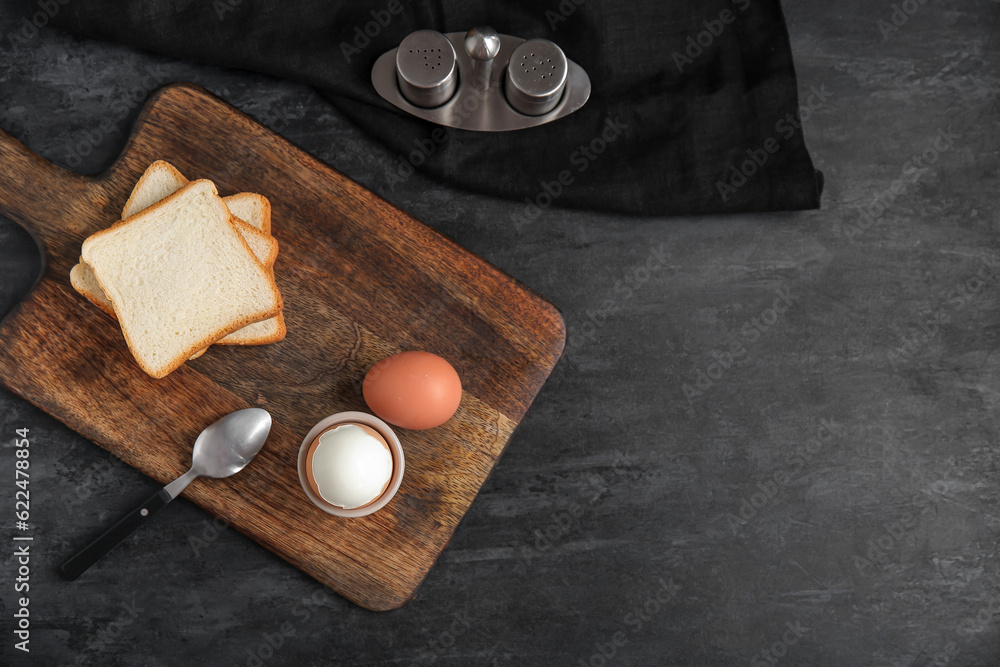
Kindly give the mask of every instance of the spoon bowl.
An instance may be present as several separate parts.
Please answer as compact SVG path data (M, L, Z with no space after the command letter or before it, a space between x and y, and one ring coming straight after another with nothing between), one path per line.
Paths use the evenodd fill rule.
M263 446L269 433L272 421L268 412L259 408L249 408L231 413L207 427L199 435L194 444L192 458L192 469L198 470L201 476L216 478L224 478L239 472L253 459Z

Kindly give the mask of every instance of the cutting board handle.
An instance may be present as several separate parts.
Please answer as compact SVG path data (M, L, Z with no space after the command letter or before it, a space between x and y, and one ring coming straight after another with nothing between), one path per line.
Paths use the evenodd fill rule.
M17 221L38 237L51 250L51 243L67 236L77 236L85 232L87 215L77 215L99 202L95 179L77 174L56 165L41 157L5 131L0 130L0 167L9 186L0 190L0 211Z

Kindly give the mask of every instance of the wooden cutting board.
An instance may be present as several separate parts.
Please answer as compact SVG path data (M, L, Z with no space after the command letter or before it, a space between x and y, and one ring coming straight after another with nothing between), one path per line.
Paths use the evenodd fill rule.
M410 599L451 537L562 352L566 329L557 309L533 291L200 88L182 83L159 90L147 103L120 158L105 174L88 178L56 167L0 131L0 211L34 232L47 250L47 266L41 284L0 324L0 383L163 484L187 470L195 437L206 426L232 410L259 405L271 412L275 423L263 451L246 470L227 480L197 479L183 495L360 606L375 610L395 609ZM212 178L223 196L243 191L263 193L272 203L274 235L280 245L275 277L284 298L288 338L277 344L256 347L216 346L160 381L145 375L131 357L117 324L70 288L69 274L86 236L116 221L133 185L147 166L157 158L171 162L190 178ZM422 432L397 429L407 459L402 488L386 508L364 519L342 519L325 514L307 500L297 478L296 458L303 437L319 419L342 410L367 410L360 389L365 372L380 358L407 348L427 350L445 357L457 368L465 390L458 414L443 426Z

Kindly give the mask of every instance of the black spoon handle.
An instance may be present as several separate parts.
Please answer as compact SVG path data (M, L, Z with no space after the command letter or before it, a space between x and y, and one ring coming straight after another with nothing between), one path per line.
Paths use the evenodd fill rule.
M124 516L116 523L80 551L64 562L60 567L60 572L65 579L74 580L104 556L133 532L152 518L155 514L173 499L164 487L137 508Z

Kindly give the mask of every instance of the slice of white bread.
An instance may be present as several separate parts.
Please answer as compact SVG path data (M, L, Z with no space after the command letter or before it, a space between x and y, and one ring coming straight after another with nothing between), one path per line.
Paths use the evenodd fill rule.
M189 181L174 166L163 160L157 160L146 169L134 187L122 210L122 220L126 219L162 200L183 187Z
M222 198L232 214L257 228L265 234L271 235L271 208L269 200L261 194L244 192Z
M265 266L272 266L277 254L277 243L270 235L270 205L265 198L254 193L242 193L224 199L229 205L229 200L234 201L238 210L246 215L230 210L238 219L237 226L246 239L251 248ZM145 171L133 189L122 211L122 220L127 219L179 190L190 182L174 167L165 161L159 160L151 164ZM263 203L257 201L258 197Z
M81 259L80 263L71 268L70 276L72 286L80 293L112 317L116 316L106 295L101 291L100 286L90 266ZM238 221L234 219L232 221L261 265L270 271L276 258L278 248L276 242L272 239L268 241L252 235L245 234ZM254 229L255 233L259 235L258 231Z
M170 163L158 159L148 167L140 178L123 208L122 219L127 218L172 194L188 183L188 179ZM271 213L269 201L261 195L254 193L240 193L223 198L231 213L245 222L255 227L265 234L271 234Z
M269 234L271 225L270 214L270 204L266 198L256 193L240 193L223 199L232 214L239 218L236 225L260 262L270 270L274 263L278 250L277 242ZM122 211L122 218L126 219L163 199L186 185L188 181L174 166L159 159L148 167L133 189ZM252 324L223 338L215 343L230 345L261 345L280 341L286 336L286 330L283 315L279 314L273 318ZM116 317L109 301L102 291L90 267L82 262L71 269L71 283L77 291L112 317Z
M101 289L96 277L89 265L85 264L81 256L79 262L72 267L70 274L71 284L75 290L84 296L96 306L112 318L117 319L111 303Z
M137 183L123 209L122 216L126 218L154 204L187 184L189 180L169 162L158 160L151 164ZM253 226L268 238L271 230L271 213L269 200L257 193L240 193L224 199L231 212L243 222ZM249 326L226 336L215 343L226 345L260 345L280 341L286 336L286 329L283 316L280 312L276 317ZM274 255L262 263L267 267L272 267L277 253L277 245L275 241ZM252 234L246 233L248 243ZM256 250L254 243L250 243L252 249Z
M272 278L256 258L231 220L232 216L210 180L196 180L158 203L125 220L84 240L82 252L83 261L90 266L118 317L126 342L142 368L154 378L164 377L194 354L222 337L249 324L275 316L282 308L282 299Z
M72 287L113 319L117 320L113 307L102 290L91 268L81 259L71 270L70 276ZM190 356L192 360L202 356L206 351L206 347Z

